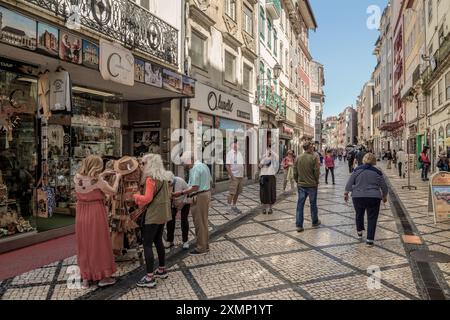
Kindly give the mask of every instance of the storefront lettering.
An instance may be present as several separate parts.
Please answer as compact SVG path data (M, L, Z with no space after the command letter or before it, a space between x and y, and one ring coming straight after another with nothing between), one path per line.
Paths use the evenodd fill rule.
M211 91L208 96L208 106L211 111L216 111L214 110L220 109L228 112L232 112L234 103L233 104L229 98L227 101L222 100L222 96L220 93L218 99L215 92Z
M249 120L251 119L251 114L247 112L244 112L240 110L237 110L237 116L244 119Z

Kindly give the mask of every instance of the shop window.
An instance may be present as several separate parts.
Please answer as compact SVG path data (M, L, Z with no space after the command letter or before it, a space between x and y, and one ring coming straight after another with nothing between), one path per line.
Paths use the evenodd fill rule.
M261 5L260 7L259 24L259 30L261 39L264 40L265 38L265 12L263 7Z
M34 82L15 73L0 71L0 78L0 238L36 230L36 221L33 215L35 207L33 200L34 187L37 180L37 131L35 115L36 107L37 86Z

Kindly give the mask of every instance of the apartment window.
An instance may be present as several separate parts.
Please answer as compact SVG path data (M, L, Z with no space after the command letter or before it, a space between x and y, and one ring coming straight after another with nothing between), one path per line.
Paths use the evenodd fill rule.
M253 12L246 6L244 6L244 16L243 14L244 20L244 30L249 34L253 36Z
M206 41L196 33L192 31L191 42L190 55L192 64L200 68L205 68L206 66L205 58L206 56L205 52L206 50Z
M260 7L259 24L259 28L260 36L263 40L265 37L265 14L264 9L261 5Z
M439 106L442 105L444 96L444 81L443 79L439 81L438 88L438 102Z
M268 27L267 42L269 49L273 48L272 47L272 23L268 18L267 23Z
M235 83L236 79L236 57L227 51L225 51L225 81L232 83Z
M446 100L450 100L450 72L448 72L445 77L446 96Z
M225 12L229 17L235 21L236 19L236 0L225 0Z
M244 64L243 69L243 89L244 89L250 92L252 91L252 86L253 72L253 68L249 66L246 64Z
M434 110L436 106L437 92L437 86L435 86L432 90L432 97L431 106L432 110Z
M273 32L274 34L274 49L273 47L274 56L277 57L278 55L278 39L277 32L274 28Z

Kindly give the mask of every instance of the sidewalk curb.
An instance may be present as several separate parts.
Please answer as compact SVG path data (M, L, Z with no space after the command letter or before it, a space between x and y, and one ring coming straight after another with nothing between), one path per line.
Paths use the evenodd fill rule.
M395 216L396 220L396 223L401 235L416 235L422 240L422 245L408 244L402 241L407 257L411 267L418 291L421 295L423 299L432 300L450 300L450 292L449 287L443 275L441 270L437 267L435 263L423 262L417 261L411 257L411 252L419 250L429 250L429 249L422 237L414 222L411 218L407 209L398 195L396 190L387 174L384 174L389 188L389 201L391 206L391 210Z
M117 283L113 286L105 288L99 288L76 299L77 300L112 300L120 298L123 295L130 290L136 288L136 282L145 274L145 264L122 276L117 278ZM260 205L246 212L232 220L218 227L209 234L209 241L212 242L236 227L256 216L262 210L263 206ZM166 254L166 265L167 269L178 263L179 261L188 256L189 251L178 248ZM277 202L287 199L295 193L290 192L286 193L281 193L277 198ZM190 243L191 245L194 241L194 238Z

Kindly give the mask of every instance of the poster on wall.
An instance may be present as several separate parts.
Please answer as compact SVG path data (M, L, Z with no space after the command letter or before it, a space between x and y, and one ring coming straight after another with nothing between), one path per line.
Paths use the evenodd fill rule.
M162 74L163 82L163 88L174 92L181 93L183 89L183 86L182 75L176 73L172 71L167 69L163 69L163 76Z
M196 96L195 95L195 80L187 76L184 76L184 74L182 79L183 83L183 89L182 93L187 96L192 97Z
M70 62L77 64L82 64L82 39L69 33L65 31L61 31L60 36L59 52L59 56L62 60Z
M45 54L57 57L59 53L59 30L56 28L47 24L38 21L38 26L37 31L38 29L37 38L38 36L37 51Z
M161 67L158 66L149 62L145 62L145 83L156 87L162 87L162 71Z
M133 137L133 155L137 157L144 155L142 154L151 153L160 154L161 150L160 145L160 130L151 130L149 131L135 131Z
M139 59L135 59L135 81L137 81L143 83L145 82L145 63L144 61Z
M432 176L430 180L431 192L432 201L433 205L433 210L435 219L435 223L439 221L450 219L450 172L439 172Z
M35 50L37 42L36 39L36 21L30 19L0 6L0 42L2 42L15 46L30 50Z
M85 66L90 67L88 68L98 69L99 63L99 47L91 42L88 41L83 39L82 42L82 64Z
M103 78L103 79L130 86L134 86L134 57L130 50L127 49L117 43L110 42L105 40L100 40L100 72Z

